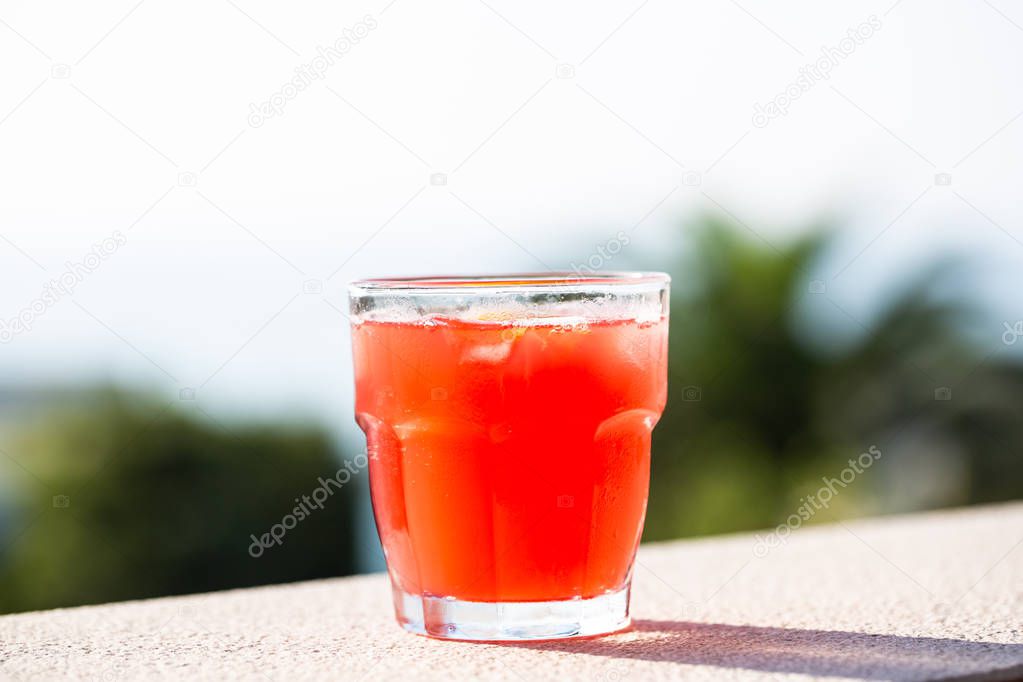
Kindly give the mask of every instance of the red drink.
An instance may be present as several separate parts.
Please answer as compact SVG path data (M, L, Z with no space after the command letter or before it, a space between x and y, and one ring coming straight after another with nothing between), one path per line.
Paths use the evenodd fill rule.
M624 314L599 318L542 316L508 319L508 313L429 314L406 320L367 317L353 324L357 420L367 436L374 511L401 617L406 597L493 603L571 601L627 592L633 559L642 529L649 481L650 435L666 401L667 321L659 301L655 315L640 319Z

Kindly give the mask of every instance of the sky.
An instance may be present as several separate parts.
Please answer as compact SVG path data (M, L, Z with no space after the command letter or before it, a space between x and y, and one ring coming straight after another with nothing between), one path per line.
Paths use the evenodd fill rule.
M35 386L108 381L140 386L226 416L311 418L351 431L351 376L344 284L361 276L565 269L585 262L622 229L632 236L628 250L605 267L671 266L701 215L727 216L756 239L777 246L824 220L844 228L834 249L816 266L827 296L866 321L886 292L941 253L973 254L985 265L967 281L994 307L990 341L1023 314L1017 302L1023 250L1019 188L1023 182L1022 10L1003 0L896 1L855 3L641 2L532 4L469 0L286 4L229 0L171 3L161 0L55 5L3 0L0 11L0 318L9 325L0 345L0 385Z

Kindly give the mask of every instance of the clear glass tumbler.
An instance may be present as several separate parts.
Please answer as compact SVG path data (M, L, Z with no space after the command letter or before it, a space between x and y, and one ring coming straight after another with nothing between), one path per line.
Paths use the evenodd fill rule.
M408 630L437 637L476 640L532 640L601 634L627 627L631 571L644 520L649 484L650 436L666 402L669 276L661 273L547 273L499 276L361 280L350 285L357 421L367 436L373 509L392 584L397 619Z

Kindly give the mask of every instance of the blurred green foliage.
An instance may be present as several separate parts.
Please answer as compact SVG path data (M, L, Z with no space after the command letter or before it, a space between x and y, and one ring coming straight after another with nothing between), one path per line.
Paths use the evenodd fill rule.
M654 433L651 491L644 541L770 527L783 522L828 477L837 476L850 459L876 445L883 456L813 517L815 521L859 515L1023 498L1023 421L1017 417L1023 399L1023 369L1016 360L1005 358L996 322L985 346L970 340L981 313L969 298L944 295L964 264L950 261L925 269L885 300L869 323L854 319L810 273L831 242L829 233L817 232L782 247L766 243L743 228L709 220L696 231L692 247L674 274L671 315L669 403ZM811 339L801 314L817 324Z
M48 608L308 579L354 572L353 507L356 482L335 490L328 500L257 558L250 556L251 535L261 536L293 510L293 500L318 488L318 477L333 477L341 466L325 434L315 429L291 426L225 426L196 411L191 413L114 392L99 392L47 413L20 427L4 472L21 483L4 505L14 507L9 533L0 542L0 612ZM10 468L16 452L22 468Z

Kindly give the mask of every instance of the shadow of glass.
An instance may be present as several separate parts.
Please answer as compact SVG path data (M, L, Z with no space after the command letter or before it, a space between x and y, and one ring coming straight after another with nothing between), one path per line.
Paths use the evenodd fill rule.
M836 676L872 680L913 679L964 682L971 680L1023 680L1023 645L936 638L870 634L851 632L794 629L638 619L629 630L606 637L567 641L550 641L516 645L537 650L550 650L570 654L742 669L775 673L798 673L821 676Z

